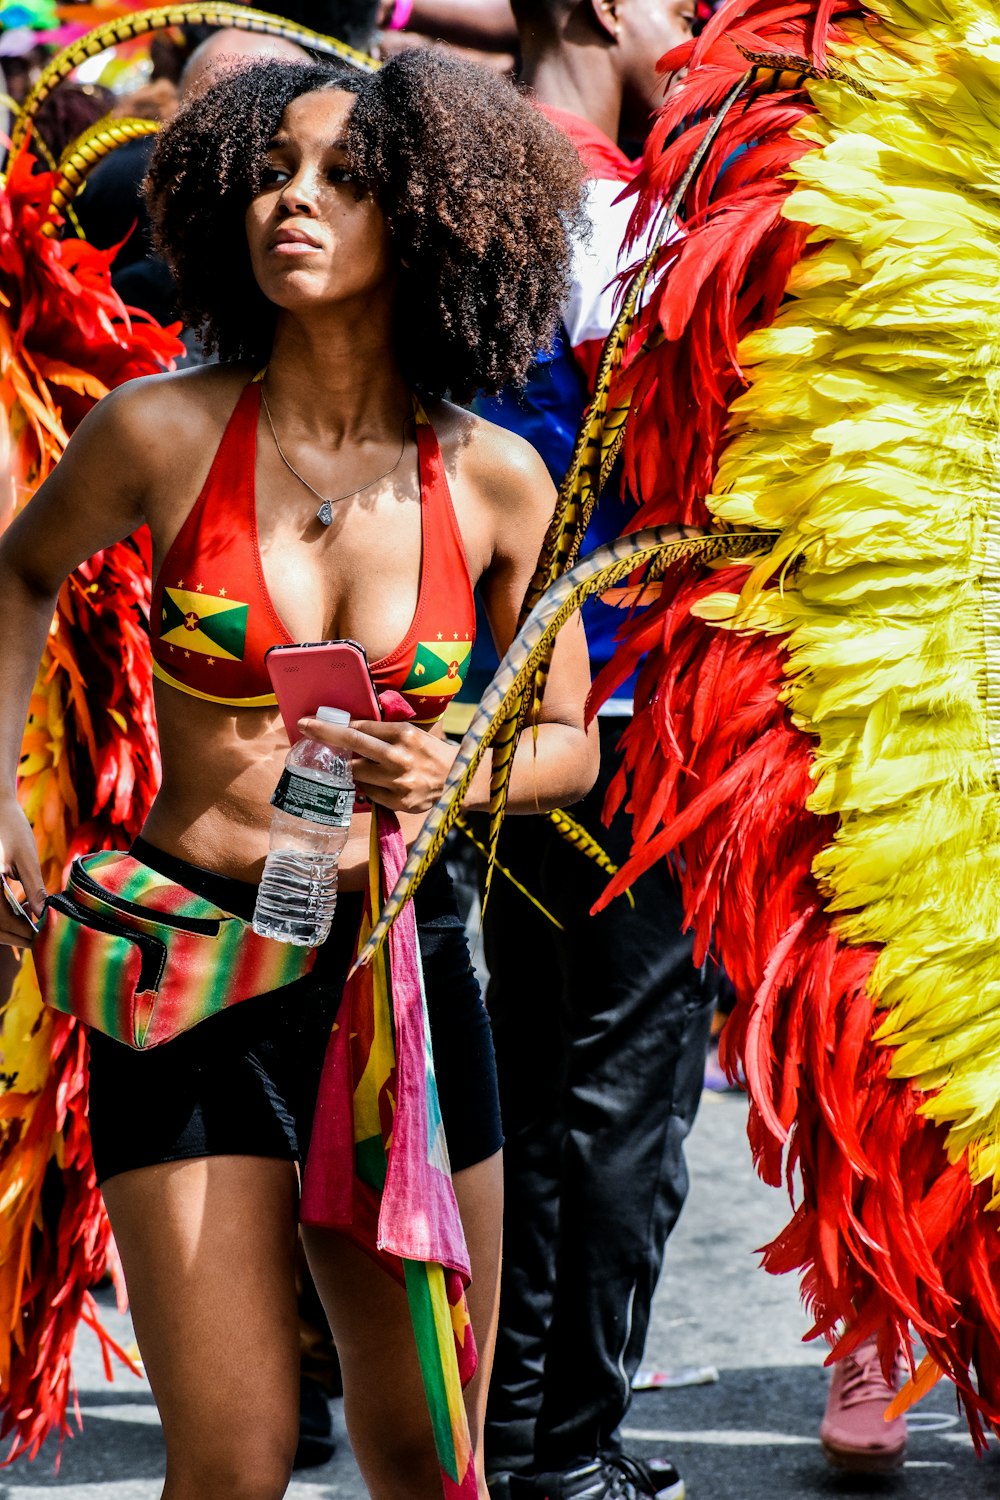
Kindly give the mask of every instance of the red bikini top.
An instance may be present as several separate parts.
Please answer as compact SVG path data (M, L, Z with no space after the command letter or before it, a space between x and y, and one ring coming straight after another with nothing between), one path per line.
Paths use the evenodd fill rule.
M255 469L260 386L254 381L244 389L229 420L205 484L167 554L153 586L151 605L152 668L157 678L182 692L228 706L253 707L276 705L263 657L270 645L294 643L271 601L265 582L256 521ZM421 572L416 609L408 633L392 653L368 664L377 690L396 689L414 711L416 723L433 725L464 682L475 635L475 606L465 550L456 519L439 444L420 406L416 411L422 535Z

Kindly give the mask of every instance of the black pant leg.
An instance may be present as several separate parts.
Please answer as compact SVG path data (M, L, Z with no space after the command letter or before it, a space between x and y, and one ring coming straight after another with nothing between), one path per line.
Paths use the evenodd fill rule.
M612 1446L631 1399L631 1379L642 1353L666 1240L688 1192L683 1146L698 1100L712 1007L712 994L692 963L690 935L682 934L683 913L675 877L664 863L653 868L633 886L634 908L623 897L593 919L586 914L606 879L565 845L554 851L542 885L572 892L575 899L565 914L563 1007L569 1061L561 1105L564 1127L556 1285L546 1352L545 1393L536 1428L536 1464L539 1469L562 1468ZM631 840L631 820L621 814L607 830L600 821L605 789L615 769L618 722L602 723L602 770L598 785L575 813L619 864L627 857Z
M682 914L675 880L664 864L653 869L634 887L635 908L622 898L594 919L587 914L607 878L548 828L540 864L517 872L566 925L543 934L547 955L541 972L558 975L558 994L531 995L535 1014L558 1007L559 1024L551 1035L547 1075L534 1080L535 1104L519 1132L508 1131L507 1181L517 1210L538 1214L539 1236L555 1226L557 1238L548 1256L551 1318L544 1342L544 1375L535 1431L535 1468L563 1468L613 1445L630 1398L630 1380L642 1352L665 1242L687 1192L682 1146L697 1105L712 1005L710 991L692 965L690 937L680 935ZM572 812L620 863L630 847L630 821L622 815L608 830L599 821L606 786L613 773L618 724L602 724L602 772L597 788ZM504 1216L516 1239L506 1248L501 1320L525 1321L527 1304L541 1311L540 1286L530 1270L517 1265L524 1227L512 1225L512 1207ZM515 1352L508 1342L491 1387L491 1420L518 1387ZM501 932L496 912L486 918L494 949L515 947L518 932ZM513 1004L501 971L492 1001L498 1026ZM559 1216L543 1195L554 1182ZM523 1079L524 1057L514 1062ZM530 1393L522 1383L523 1406Z
M485 1439L488 1472L510 1467L532 1469L535 1421L542 1402L545 1347L555 1282L562 1135L559 1101L566 1056L558 999L562 984L553 926L499 872L494 877L484 925L484 949L490 976L486 999L493 1027L504 1134L504 1245L498 1337L490 1389ZM500 857L535 895L540 895L540 871L554 831L546 819L511 817L503 829Z

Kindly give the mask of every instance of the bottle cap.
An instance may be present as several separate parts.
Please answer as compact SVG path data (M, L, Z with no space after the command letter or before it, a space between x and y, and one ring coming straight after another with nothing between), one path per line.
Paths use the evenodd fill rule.
M343 709L328 706L318 707L315 717L320 721L333 724L346 725L350 723L350 713Z

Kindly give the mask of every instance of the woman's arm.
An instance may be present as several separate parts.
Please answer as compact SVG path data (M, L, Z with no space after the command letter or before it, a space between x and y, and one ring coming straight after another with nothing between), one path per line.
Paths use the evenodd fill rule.
M479 581L480 592L498 654L502 657L513 639L523 600L531 580L555 503L555 489L542 459L528 443L511 433L484 423L478 436L484 470L480 484L492 512L495 538L492 562ZM537 737L525 731L515 753L508 802L510 812L532 813L572 804L588 792L596 779L600 760L598 729L585 730L584 713L591 680L588 649L579 613L564 626L556 640L542 706ZM486 757L474 780L466 805L470 812L487 807L489 798L490 757Z
M480 497L491 558L478 584L498 653L502 656L513 639L521 603L529 585L555 502L554 486L540 457L522 438L479 421L462 457L462 484ZM589 659L582 625L578 615L564 627L556 641L537 737L526 731L515 753L507 809L516 814L542 811L576 802L594 785L599 765L599 741L596 728L584 729L584 711L590 683ZM411 725L362 723L343 727L306 720L300 727L310 735L353 752L355 782L368 797L398 812L423 813L435 804L455 756L455 746ZM470 812L488 807L490 764L487 756L477 772L464 805Z
M408 29L429 38L467 46L497 50L512 50L517 44L517 30L508 0L479 0L471 6L467 0L414 0L406 24ZM379 25L388 25L396 8L392 0L383 0L380 11Z
M0 665L0 869L22 882L30 909L39 916L45 895L33 834L16 800L16 778L29 702L60 589L67 576L85 559L135 531L144 521L142 474L146 463L138 429L135 387L107 396L84 420L53 473L0 537L0 591L8 624ZM0 942L25 943L28 931L2 902L0 906Z

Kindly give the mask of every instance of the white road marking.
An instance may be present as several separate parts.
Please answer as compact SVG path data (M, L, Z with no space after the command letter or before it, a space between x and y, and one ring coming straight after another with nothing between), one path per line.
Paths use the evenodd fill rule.
M97 1406L89 1406L81 1404L81 1412L85 1419L124 1421L148 1425L159 1425L160 1419L155 1405L124 1402L120 1404L109 1404Z
M668 1429L625 1428L621 1434L626 1441L672 1444L692 1444L735 1447L818 1446L818 1439L813 1436L804 1436L760 1430L726 1430L705 1428L694 1431L684 1431Z

